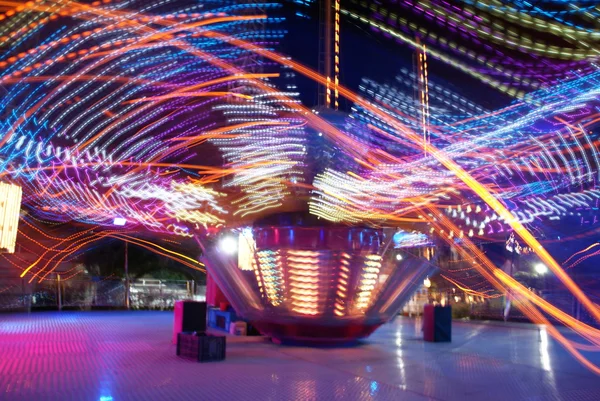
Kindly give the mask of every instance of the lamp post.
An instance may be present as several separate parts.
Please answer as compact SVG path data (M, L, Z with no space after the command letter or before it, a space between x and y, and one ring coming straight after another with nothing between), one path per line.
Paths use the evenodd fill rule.
M128 271L128 243L126 240L125 245L124 265L125 275L125 306L128 311L130 308L130 283Z
M542 288L543 293L547 291L547 283L546 278L549 271L548 267L542 263L536 263L533 267L538 276L541 276L543 279L543 290Z
M520 254L522 250L522 248L516 239L513 231L510 235L505 245L506 250L511 254L510 261L509 276L512 277L514 272L514 265L515 255ZM510 294L510 290L508 290L506 296L505 306L504 313L504 320L507 321L510 312L511 304Z
M61 278L60 274L57 274L57 292L58 310L61 311L62 311L62 299L61 282Z
M124 258L125 287L125 307L128 311L130 308L130 283L128 271L128 241L125 241ZM127 219L122 217L115 217L113 221L113 225L121 227L125 226L127 223Z

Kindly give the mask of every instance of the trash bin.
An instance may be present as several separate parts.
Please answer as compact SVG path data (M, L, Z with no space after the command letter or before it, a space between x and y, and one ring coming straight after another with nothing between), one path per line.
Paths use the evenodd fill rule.
M430 342L451 342L451 334L452 314L450 306L435 306L430 304L424 305L423 324L423 328L424 340Z

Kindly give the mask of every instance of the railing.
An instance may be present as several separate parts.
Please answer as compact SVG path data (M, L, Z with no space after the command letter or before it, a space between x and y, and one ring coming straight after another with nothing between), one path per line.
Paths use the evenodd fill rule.
M111 277L82 280L73 279L63 282L58 277L38 283L28 284L26 280L15 278L0 278L0 311L25 311L47 309L66 309L125 308L125 280ZM130 309L168 309L173 308L175 301L185 299L205 300L206 286L198 285L194 281L174 280L140 279L130 282ZM474 319L503 319L504 297L493 298L475 302L453 302L453 293L449 292L446 297L453 307L455 317L468 317ZM598 325L591 316L568 291L543 291L540 296L554 306L581 321L594 326ZM403 310L406 314L417 315L421 314L423 305L429 301L427 295L421 290L409 301ZM520 312L516 304L512 305L510 319L526 320L525 316ZM589 295L594 303L600 304L600 297Z
M126 301L125 280L117 278L97 278L86 280L71 279L63 282L58 276L54 279L30 284L24 280L12 278L0 280L0 311L25 311L45 309L95 309L126 308ZM205 285L198 285L194 281L172 280L141 279L130 282L130 309L168 309L173 308L175 301L185 299L204 300L206 289Z
M453 300L455 293L449 292L445 298L453 308L453 316L456 318L466 318L484 320L504 320L505 297L503 296L481 300L480 298L472 301L465 301L469 298L461 295L459 303ZM600 325L569 291L546 290L538 293L540 297L565 313L584 323L597 327ZM403 312L408 315L420 315L423 311L423 307L428 301L428 297L418 292L403 308ZM509 319L525 321L529 319L518 309L518 302L513 302L510 311ZM600 305L600 297L589 294L587 294L591 301ZM558 323L555 319L548 315L545 315L549 320Z

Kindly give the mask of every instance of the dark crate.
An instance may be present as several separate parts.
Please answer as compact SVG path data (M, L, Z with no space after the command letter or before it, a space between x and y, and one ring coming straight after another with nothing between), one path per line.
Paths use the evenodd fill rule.
M220 361L225 359L226 347L226 336L215 336L202 334L200 335L196 335L189 333L179 333L177 340L177 355L183 357L195 359L201 362Z

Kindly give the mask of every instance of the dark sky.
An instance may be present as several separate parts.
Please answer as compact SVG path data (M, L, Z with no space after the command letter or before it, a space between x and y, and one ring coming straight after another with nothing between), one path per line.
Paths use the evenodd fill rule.
M340 78L343 85L357 92L362 77L368 77L382 83L392 81L402 67L412 70L414 50L408 46L397 42L367 28L348 22L342 15L340 57L341 69ZM286 9L285 28L288 32L279 49L283 53L318 71L319 45L319 27L318 12L308 18L295 16L297 9ZM510 99L467 75L441 62L430 59L430 79L490 109L500 108L509 103ZM296 81L301 93L301 101L308 106L317 105L318 95L317 85L309 79L299 76ZM341 108L349 111L349 105L342 103Z
M354 25L343 23L341 28L340 61L341 66L340 77L341 83L357 92L361 78L368 77L380 80L391 79L396 75L402 66L410 67L412 63L412 52L407 48L397 48L391 51L388 45L377 36ZM289 33L281 44L281 51L289 55L294 59L316 70L318 69L319 46L319 25L318 18L306 18L296 17L292 14L288 16L285 26ZM298 76L297 81L303 103L309 106L317 105L318 93L317 85L309 79Z

